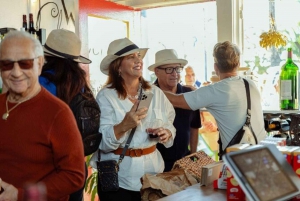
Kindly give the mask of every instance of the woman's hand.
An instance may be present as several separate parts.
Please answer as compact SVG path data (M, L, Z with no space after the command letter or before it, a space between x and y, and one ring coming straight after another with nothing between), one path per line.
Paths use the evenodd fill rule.
M145 118L148 110L148 108L141 108L136 111L136 110L138 106L138 100L133 106L129 112L127 112L124 118L121 123L114 126L114 131L116 135L117 139L121 138L124 133L133 128L137 126L141 121L141 120Z
M161 127L153 130L153 135L157 135L159 138L159 142L162 143L166 143L172 136L171 131L167 129Z

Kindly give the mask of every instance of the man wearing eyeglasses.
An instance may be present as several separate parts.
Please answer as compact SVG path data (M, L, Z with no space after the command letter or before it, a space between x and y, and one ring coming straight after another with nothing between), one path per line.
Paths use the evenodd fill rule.
M66 104L52 95L45 89L41 87L38 81L44 62L44 57L43 48L39 41L26 32L14 31L10 31L5 37L0 44L0 71L3 82L7 89L6 93L0 95L0 180L2 180L0 187L0 200L9 200L14 201L21 200L25 200L24 195L26 185L40 183L46 187L48 201L55 200L68 201L68 195L82 187L85 181L84 174L84 156L81 136L78 129L72 112Z
M173 146L169 148L157 144L157 148L161 153L165 163L165 172L170 171L176 161L189 154L197 151L198 139L198 129L201 127L200 114L199 110L193 111L179 108L175 108L176 116L173 124L176 129L176 136L174 140ZM154 71L157 78L154 84L163 90L178 94L185 93L191 91L191 87L185 87L178 83L180 77L180 73L183 71L183 67L188 63L186 59L179 59L175 50L171 49L166 49L157 52L155 56L155 63L147 68L151 71Z

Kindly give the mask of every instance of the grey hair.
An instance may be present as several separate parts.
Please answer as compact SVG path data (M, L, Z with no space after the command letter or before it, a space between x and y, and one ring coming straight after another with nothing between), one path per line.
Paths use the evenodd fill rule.
M189 69L193 70L193 67L189 65L185 67L185 70Z
M39 40L33 37L34 36L24 31L19 31L15 30L17 31L11 31L6 34L4 38L0 44L0 51L2 48L2 44L7 40L15 38L22 38L27 39L31 41L33 45L33 50L35 54L36 57L40 56L44 56L43 46L41 44ZM1 50L0 52L0 57L1 55Z

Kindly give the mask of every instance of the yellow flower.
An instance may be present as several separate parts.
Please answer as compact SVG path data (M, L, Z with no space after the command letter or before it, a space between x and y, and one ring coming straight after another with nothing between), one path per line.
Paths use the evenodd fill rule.
M265 32L260 35L261 40L260 41L260 46L266 49L267 49L273 46L273 47L278 48L280 46L284 46L286 45L287 37L282 34L278 32L273 30L269 30L268 32Z

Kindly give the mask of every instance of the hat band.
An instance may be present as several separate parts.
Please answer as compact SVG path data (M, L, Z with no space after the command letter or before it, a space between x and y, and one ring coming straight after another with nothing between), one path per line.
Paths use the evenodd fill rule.
M128 46L127 46L114 54L114 55L119 56L125 53L135 49L139 49L139 47L137 45L133 44Z
M51 48L45 44L44 46L45 48L53 53L66 58L69 59L78 59L79 57L80 56L75 56L59 52Z

